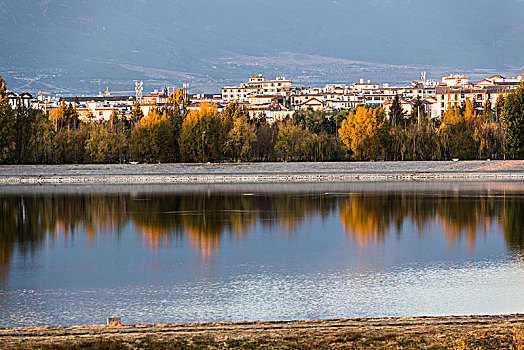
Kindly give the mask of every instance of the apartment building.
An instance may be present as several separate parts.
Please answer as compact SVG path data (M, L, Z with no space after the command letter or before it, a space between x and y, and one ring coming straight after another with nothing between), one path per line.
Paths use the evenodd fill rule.
M248 82L243 83L239 86L231 86L222 88L222 98L224 101L231 102L235 101L242 102L248 101L248 97L255 95L276 95L291 89L292 87L292 82L282 77L278 77L274 80L267 80L262 75L250 76Z
M440 86L436 88L436 101L438 108L438 115L440 118L448 107L452 106L460 106L468 99L474 102L476 108L481 109L488 99L489 99L493 107L500 95L504 96L516 90L519 84L514 83L508 83L506 84L501 84L489 86L482 85L478 86L460 87L454 87Z
M355 83L351 84L351 90L354 91L361 92L379 89L380 85L379 83L375 83L370 81L371 80L367 80L367 82L364 82L364 79L360 79L359 83Z

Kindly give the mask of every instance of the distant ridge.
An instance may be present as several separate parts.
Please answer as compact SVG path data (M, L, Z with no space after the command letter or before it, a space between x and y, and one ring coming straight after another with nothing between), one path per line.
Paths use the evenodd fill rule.
M465 73L469 70L483 69L488 72L519 73L523 63L524 51L524 2L517 0L471 0L461 1L397 0L365 0L320 2L311 0L267 1L252 2L228 0L206 1L114 0L109 2L101 0L0 0L0 75L5 76L12 90L52 90L56 92L90 92L110 84L117 88L128 86L133 79L141 79L154 86L191 81L194 88L201 91L215 90L227 80L240 81L246 74L291 75L306 83L321 80L347 80L360 75L373 79L384 76L389 65L391 80L409 80L421 68L438 73L447 69Z

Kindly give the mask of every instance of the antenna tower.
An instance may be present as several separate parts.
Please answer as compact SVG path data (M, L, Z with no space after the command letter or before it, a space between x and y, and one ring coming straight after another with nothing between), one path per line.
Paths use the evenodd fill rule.
M140 81L140 83L137 81L135 81L135 88L136 100L140 103L142 102L143 92L143 81Z
M188 101L189 99L189 83L185 82L187 83L183 83L183 87L184 101Z

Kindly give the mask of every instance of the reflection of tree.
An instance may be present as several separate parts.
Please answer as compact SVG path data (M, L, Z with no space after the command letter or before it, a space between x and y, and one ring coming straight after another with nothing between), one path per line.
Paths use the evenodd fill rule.
M240 239L251 225L256 222L256 216L253 200L240 195L231 196L225 195L200 195L182 194L180 195L166 195L154 196L146 200L135 200L132 204L132 218L137 230L147 237L153 248L156 248L159 242L167 242L173 233L178 235L183 233L187 234L191 246L196 250L200 250L203 255L208 255L219 250L219 238L221 234L226 232L233 233Z
M375 244L384 239L386 231L391 223L391 208L387 208L389 204L393 204L393 201L388 200L388 196L368 196L364 194L357 194L351 196L345 200L341 206L340 213L340 219L345 232L349 233L352 241L357 241L360 246L366 246L369 244Z
M508 196L505 201L505 211L503 227L506 241L511 247L518 249L522 252L524 252L524 198L520 197L512 197Z
M494 198L486 194L471 196L462 196L459 194L452 196L441 197L437 203L437 212L442 224L442 226L449 244L460 242L465 232L468 246L471 250L474 245L476 237L481 230L485 232L492 223L494 219L500 218L501 205L500 201L496 202Z
M278 223L280 227L281 232L285 232L292 235L299 226L303 224L304 220L308 219L315 215L320 215L324 220L333 211L336 206L336 198L319 194L310 194L304 195L296 194L292 195L286 194L280 194L276 195L258 195L256 198L257 204L260 205L260 218L263 225L267 227L271 227Z
M345 231L349 234L352 241L357 241L360 246L366 246L371 244L375 244L384 240L388 230L393 226L398 233L404 224L406 219L410 219L418 227L419 231L435 216L436 208L434 204L434 198L414 195L407 193L357 193L351 195L342 202L340 209L340 220Z
M461 241L465 236L471 248L479 231L485 231L494 223L501 219L508 244L522 248L524 244L524 203L521 197L508 197L504 200L487 192L458 192L442 192L438 196L422 194L418 192L376 192L354 193L344 197L319 194L258 194L251 197L236 193L113 194L0 195L0 268L6 272L15 248L25 255L39 248L46 235L52 240L61 239L67 240L70 236L85 234L91 245L99 234L119 234L124 226L131 220L138 234L151 249L156 249L174 239L179 240L187 237L190 246L204 257L219 251L221 239L225 236L241 241L250 229L258 224L266 228L277 227L282 232L292 233L315 215L325 219L339 208L340 221L345 231L361 246L382 242L391 229L399 231L407 223L417 227L419 231L436 220L440 223L447 241L451 244ZM0 275L5 277L6 273L0 271Z
M360 246L364 246L383 241L392 223L398 231L408 220L416 225L419 231L422 231L423 227L435 219L439 220L447 241L451 244L460 241L465 233L468 245L471 249L480 230L485 230L500 216L503 209L501 202L486 193L482 193L472 196L465 193L445 193L440 197L422 195L408 192L409 193L382 193L354 194L344 200L340 209L340 219L345 231L349 233L352 240L356 240Z
M8 197L0 198L0 265L7 266L9 265L15 245L21 247L21 253L25 255L29 251L33 251L41 242L45 232L51 223L49 214L45 214L46 203L35 199L34 197L14 197ZM7 273L3 273L2 276L7 277Z
M22 255L32 252L39 247L47 233L53 240L62 235L64 239L79 232L79 226L87 235L90 241L94 240L96 233L101 230L113 232L118 232L127 219L121 214L126 212L126 202L125 197L113 197L102 195L66 195L28 196L7 195L0 197L0 265L8 265L14 249L18 247Z

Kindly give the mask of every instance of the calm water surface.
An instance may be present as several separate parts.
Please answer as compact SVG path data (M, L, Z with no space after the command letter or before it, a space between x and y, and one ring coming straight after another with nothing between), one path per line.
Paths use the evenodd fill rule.
M125 324L146 323L214 321L315 319L387 316L490 314L524 312L524 183L499 182L495 183L420 183L182 186L40 187L0 187L0 327L56 325L101 324L107 316L121 316Z

